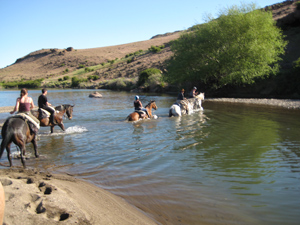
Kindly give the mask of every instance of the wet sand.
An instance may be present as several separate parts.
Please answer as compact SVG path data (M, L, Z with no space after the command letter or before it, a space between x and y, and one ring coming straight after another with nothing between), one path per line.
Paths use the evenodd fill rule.
M80 180L68 175L63 175L42 173L35 170L17 168L9 169L4 169L3 166L0 170L0 180L3 186L5 194L5 211L3 225L18 224L29 225L33 224L40 225L65 224L126 224L130 225L133 224L157 224L147 216L143 212L131 205L121 198L114 195L88 182Z

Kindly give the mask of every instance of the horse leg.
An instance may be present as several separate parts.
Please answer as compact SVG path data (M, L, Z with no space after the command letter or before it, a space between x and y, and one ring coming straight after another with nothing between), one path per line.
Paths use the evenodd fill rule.
M54 126L50 126L50 132L53 133L54 131Z
M8 162L9 160L10 167L12 167L12 163L10 151L11 143L9 143L6 147Z
M65 131L64 125L65 124L61 123L59 124L58 124L60 128L64 131Z
M35 157L38 158L39 156L37 148L37 141L35 136L32 141L33 147L34 147Z
M26 152L26 149L25 144L20 146L21 151L20 158L21 156L21 161L24 168L26 168L24 157Z

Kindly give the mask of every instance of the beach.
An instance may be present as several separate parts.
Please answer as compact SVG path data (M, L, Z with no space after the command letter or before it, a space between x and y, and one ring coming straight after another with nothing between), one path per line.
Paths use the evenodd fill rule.
M156 224L140 210L131 205L121 198L114 195L90 183L83 180L77 179L69 175L43 173L36 170L18 168L6 169L2 167L0 171L0 180L3 186L5 194L5 210L3 223L7 225L20 224L24 225L39 224L116 224L150 224Z

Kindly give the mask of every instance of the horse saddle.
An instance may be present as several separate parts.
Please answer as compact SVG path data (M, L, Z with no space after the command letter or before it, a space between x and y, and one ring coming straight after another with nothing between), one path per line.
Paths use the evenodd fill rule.
M51 113L44 109L40 108L38 110L39 114L39 118L40 120L46 118L50 117ZM56 114L56 111L55 112Z
M145 117L146 116L146 112L142 110L136 110L134 111L138 113L140 117Z

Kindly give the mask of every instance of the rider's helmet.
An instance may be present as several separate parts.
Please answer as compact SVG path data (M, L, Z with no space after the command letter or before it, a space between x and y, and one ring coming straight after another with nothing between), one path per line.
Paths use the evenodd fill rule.
M135 100L138 100L139 98L139 96L135 96Z

